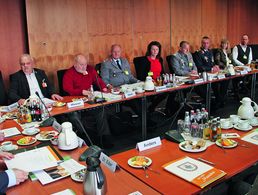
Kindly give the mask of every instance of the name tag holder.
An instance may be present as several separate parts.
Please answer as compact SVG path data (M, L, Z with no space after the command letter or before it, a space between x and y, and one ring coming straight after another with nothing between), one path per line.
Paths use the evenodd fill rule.
M84 104L83 100L78 100L76 101L67 103L67 107L70 108L72 108L84 106Z
M137 149L140 151L142 151L153 148L154 147L158 146L162 144L161 141L160 137L155 137L157 138L154 138L144 141L137 143L136 148Z
M167 88L164 84L163 86L156 86L155 89L156 92L159 92L167 90Z
M137 95L136 94L134 91L129 91L131 92L126 92L124 93L125 97L125 98L129 98Z
M196 84L204 82L205 81L201 78L199 79L195 79L194 82Z
M243 75L248 74L248 71L246 70L244 70L239 72L241 73L239 74Z
M219 79L224 79L225 77L225 75L224 74L220 74L216 77Z
M107 168L111 170L111 172L115 172L116 170L120 169L120 168L117 163L105 154L102 152L101 153L99 159Z

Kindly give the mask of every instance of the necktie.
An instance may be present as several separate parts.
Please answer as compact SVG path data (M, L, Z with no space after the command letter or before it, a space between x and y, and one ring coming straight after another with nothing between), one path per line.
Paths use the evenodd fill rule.
M117 61L116 59L117 66L118 66L120 70L122 70L121 66L118 59Z

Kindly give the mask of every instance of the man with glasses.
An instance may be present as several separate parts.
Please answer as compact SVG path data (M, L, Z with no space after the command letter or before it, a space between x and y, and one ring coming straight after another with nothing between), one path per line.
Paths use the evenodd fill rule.
M11 79L9 93L9 99L13 102L18 102L20 106L24 103L25 99L29 98L30 95L34 95L37 91L41 98L51 98L54 100L62 100L63 98L54 92L54 88L49 81L44 71L40 69L34 68L34 61L32 57L28 54L22 54L19 60L21 68L22 69L15 73L10 76Z

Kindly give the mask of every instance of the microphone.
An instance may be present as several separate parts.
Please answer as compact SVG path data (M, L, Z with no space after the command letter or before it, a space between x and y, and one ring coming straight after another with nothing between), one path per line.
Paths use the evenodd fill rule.
M40 123L40 127L43 127L52 126L53 123L56 119L55 118L50 116L50 112L48 111L47 107L37 91L35 93L47 111L49 116L49 117Z
M100 84L98 80L97 74L95 74L95 76L98 88L100 89L101 97L100 99L100 97L96 97L95 99L95 103L102 103L106 102L106 101L103 95L103 92L102 92Z

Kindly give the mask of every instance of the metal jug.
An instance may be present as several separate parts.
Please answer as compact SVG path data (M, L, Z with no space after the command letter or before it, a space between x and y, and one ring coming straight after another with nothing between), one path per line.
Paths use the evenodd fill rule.
M100 166L100 161L98 158L94 157L88 157L86 160L87 167L87 171L84 178L84 194L87 195L102 195L106 194L106 181L105 176Z

